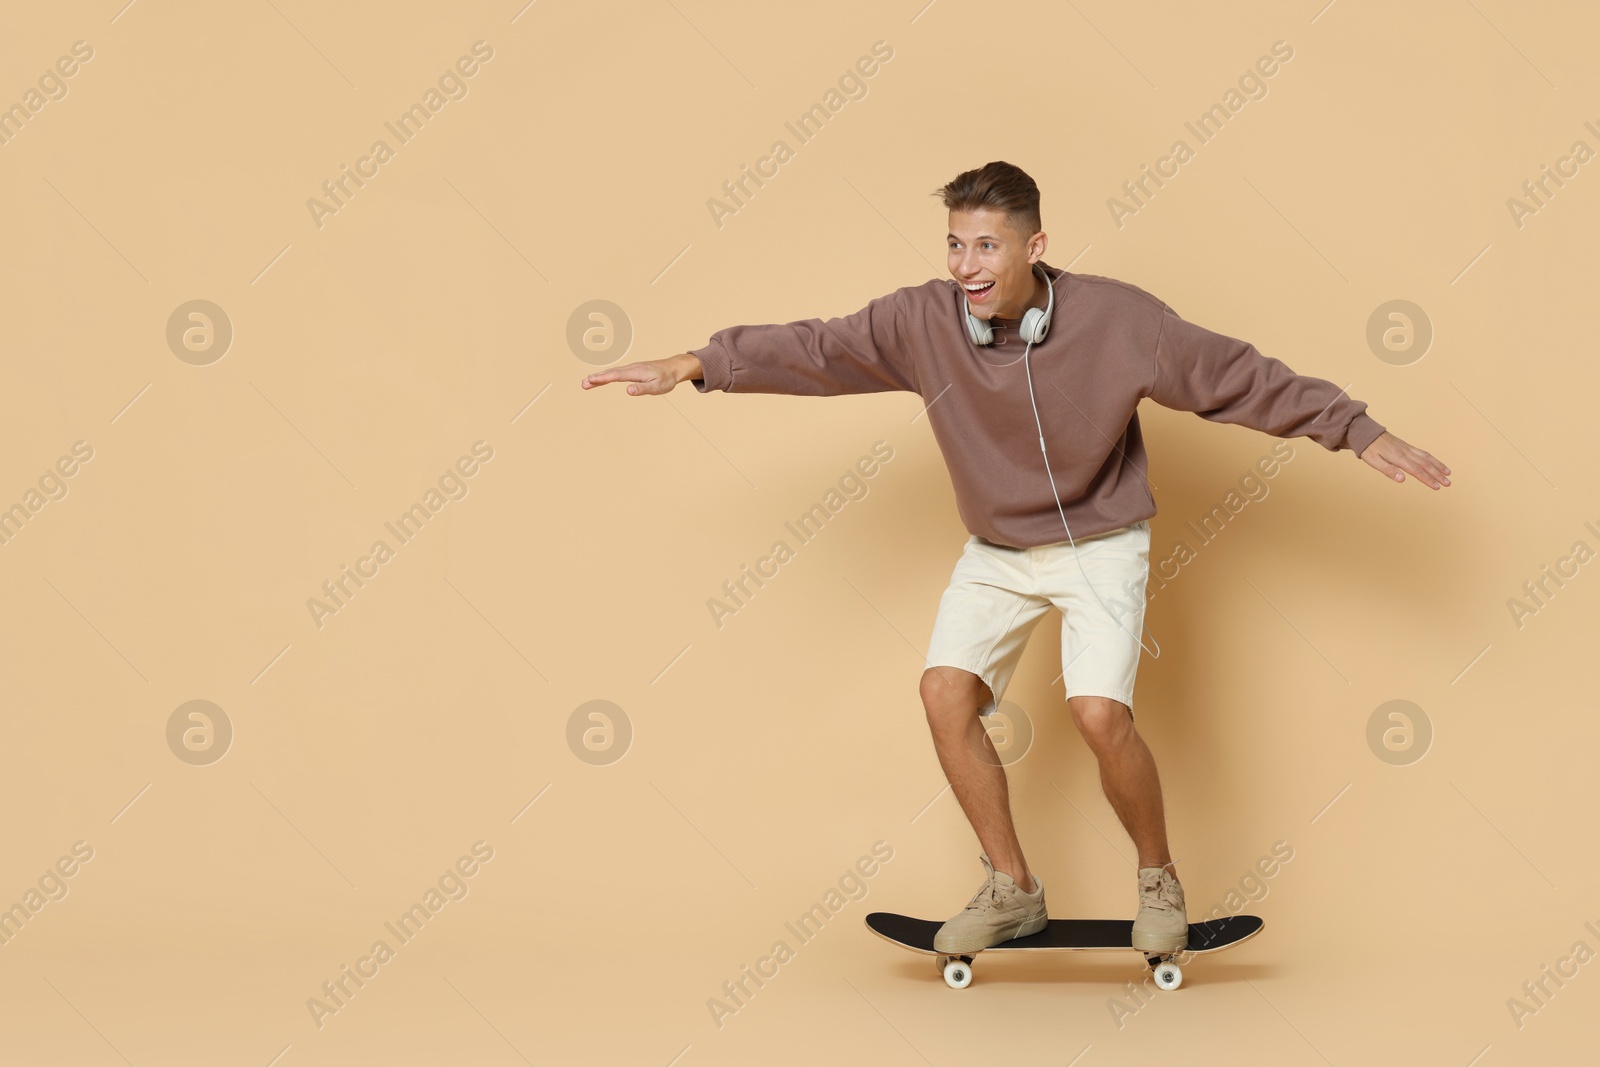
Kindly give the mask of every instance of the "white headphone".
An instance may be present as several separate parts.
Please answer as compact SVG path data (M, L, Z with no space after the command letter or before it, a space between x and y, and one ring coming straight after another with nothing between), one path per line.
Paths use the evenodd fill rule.
M1027 342L1023 360L1029 388L1030 398L1039 432L1039 444L1058 510L1082 574L1097 600L1124 632L1128 632L1121 622L1110 610L1094 588L1084 569L1062 507L1049 464L1041 422L1034 397L1028 358L1032 345L1045 339L1049 329L1054 305L1054 284L1042 266L1036 266L1035 273L1041 275L1047 284L1048 296L1046 309L1027 308L1018 328L1018 335ZM969 336L975 345L986 346L993 344L993 330L988 320L980 319L971 313L970 300L964 297L965 315ZM1150 651L1136 635L1130 634L1145 652ZM1160 645L1156 642L1157 651L1150 653L1154 659L1160 657Z

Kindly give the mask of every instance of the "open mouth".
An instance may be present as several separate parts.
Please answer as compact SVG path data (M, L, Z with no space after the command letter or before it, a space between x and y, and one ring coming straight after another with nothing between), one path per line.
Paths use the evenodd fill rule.
M981 283L961 283L969 299L976 301L983 301L991 291L995 283L992 281Z

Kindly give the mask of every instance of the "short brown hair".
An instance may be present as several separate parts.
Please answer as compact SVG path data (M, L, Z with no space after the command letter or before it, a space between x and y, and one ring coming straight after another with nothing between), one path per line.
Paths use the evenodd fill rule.
M968 211L986 208L1002 211L1024 240L1042 230L1039 189L1034 180L1020 168L1004 161L992 161L980 168L966 171L932 194L941 197L946 208L953 211Z

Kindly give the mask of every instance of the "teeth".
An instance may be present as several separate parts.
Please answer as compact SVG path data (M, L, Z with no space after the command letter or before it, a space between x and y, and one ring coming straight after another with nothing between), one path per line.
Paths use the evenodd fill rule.
M988 287L994 283L989 282L987 283L980 283L964 284L964 287L969 291L977 291Z

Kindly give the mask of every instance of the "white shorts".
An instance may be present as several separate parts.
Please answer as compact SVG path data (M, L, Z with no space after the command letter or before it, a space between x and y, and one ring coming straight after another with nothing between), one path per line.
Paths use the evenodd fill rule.
M994 715L1036 624L1052 604L1062 612L1061 646L1066 697L1093 695L1109 697L1131 707L1140 652L1149 568L1150 529L1148 519L1109 532L1066 541L1022 549L998 545L973 534L966 543L939 606L924 669L949 665L977 674L989 687L992 697L980 710L980 715Z

